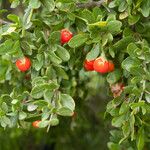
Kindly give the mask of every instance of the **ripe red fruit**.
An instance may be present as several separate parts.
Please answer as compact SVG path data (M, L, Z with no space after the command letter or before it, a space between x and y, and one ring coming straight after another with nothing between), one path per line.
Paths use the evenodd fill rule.
M108 72L109 64L108 66L108 61L102 57L97 58L94 62L94 64L93 67L94 65L94 70L101 73L107 73Z
M20 71L24 72L30 69L31 63L30 59L26 57L25 57L18 59L16 62L16 66Z
M65 29L61 30L61 43L63 44L69 42L69 41L73 36L73 35L69 30Z
M34 121L32 124L33 127L35 128L39 128L38 124L40 124L38 123L42 121L40 120L36 120L38 121Z
M114 67L115 69L113 62L109 61L108 62L108 72L110 72L114 71Z
M84 62L84 66L85 70L89 71L93 71L94 69L93 65L95 60L85 60Z

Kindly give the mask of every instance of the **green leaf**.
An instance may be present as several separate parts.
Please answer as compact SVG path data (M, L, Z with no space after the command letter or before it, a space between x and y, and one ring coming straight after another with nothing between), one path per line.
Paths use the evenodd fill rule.
M54 63L58 64L62 63L62 60L53 52L49 52L49 57L51 62L52 61Z
M20 19L17 15L11 14L10 13L7 17L7 18L15 23L20 24Z
M32 25L31 19L33 14L33 9L29 7L25 10L25 13L23 17L23 25L24 29L29 29ZM35 0L31 0L33 1Z
M74 111L75 107L75 103L71 96L66 94L61 94L61 102L62 106L64 106L68 108L73 111Z
M112 120L112 126L117 127L121 127L122 125L125 121L125 119L126 115L121 115L117 117L114 117Z
M64 107L62 107L57 110L57 114L63 116L72 116L73 113L72 110L68 109L70 108Z
M137 66L133 66L130 68L130 72L132 75L139 76L143 76L144 73L145 75L145 72L142 66L143 65L139 66L141 65Z
M108 6L110 8L112 8L116 7L116 1L111 1Z
M11 122L9 118L5 116L3 116L2 115L1 120L4 124L9 125L11 124Z
M148 103L150 103L150 94L146 93L145 94L145 98Z
M120 32L121 30L122 23L119 21L116 20L108 22L107 26L107 30L111 32L112 34L116 34Z
M85 22L92 23L95 21L94 16L92 12L86 9L85 8L82 12L80 17L81 17L87 21Z
M50 122L46 120L44 121L40 121L38 124L39 129L40 128L44 128L48 126L50 123Z
M37 9L41 6L41 2L38 0L30 0L29 5L30 8Z
M44 58L42 54L37 54L37 58L34 62L33 60L33 67L34 67L36 71L39 71L42 67L44 63Z
M141 107L145 105L145 101L141 101L137 103L132 103L129 105L133 111L135 108Z
M57 45L57 49L55 53L56 53L58 57L59 57L64 61L68 61L70 59L70 55L68 51L63 47L59 45Z
M42 4L50 11L48 12L52 12L53 11L55 7L55 3L54 0L41 0Z
M121 77L122 75L120 70L116 69L116 70L112 72L107 75L107 82L111 84L113 84L117 82Z
M11 103L12 104L14 105L18 103L19 101L17 99L13 99Z
M119 115L119 108L112 108L109 112L111 116L116 117Z
M57 115L52 115L51 119L50 120L50 124L51 126L55 126L59 124L59 119L58 121Z
M97 58L100 52L100 48L99 44L95 44L97 45L94 45L91 51L87 54L86 59L89 60L93 60Z
M20 112L19 113L19 120L24 120L27 116L28 115L24 112L22 111Z
M2 111L4 111L6 114L8 111L8 107L6 103L4 101L1 105L1 107L0 107Z
M45 91L45 86L43 85L38 85L40 86L36 86L32 89L31 94L31 96L36 99L38 99L42 97L43 95L44 89Z
M60 45L60 32L59 31L55 31L51 33L48 39L48 44L50 45L55 43L59 43Z
M109 149L112 150L120 150L121 148L119 147L122 147L118 144L112 142L108 142L108 144L107 144Z
M48 105L47 101L43 100L36 100L36 102L35 100L33 104L37 106L39 109L44 109L42 108L48 106Z
M98 21L100 22L91 23L93 24L88 24L90 30L94 28L95 27L102 28L107 26L107 21Z
M1 33L0 36L2 36L2 35L5 36L5 35L10 35L10 34L14 33L17 27L14 26L10 26L6 28L2 28L3 32L1 33L1 31L0 32ZM1 30L1 29L0 30Z
M105 33L102 37L102 47L104 47L109 41L111 43L113 41L113 37L111 33Z
M14 42L10 39L8 40L7 40L2 44L0 46L0 55L6 55L4 54L9 53L13 50L12 49Z
M53 82L49 83L47 83L38 85L34 87L33 88L31 92L31 96L36 99L38 99L42 97L44 93L44 92L46 89L53 90L58 88L58 85Z
M129 109L129 106L127 102L125 101L124 101L121 106L119 111L119 115L126 113Z
M142 4L141 9L141 13L142 13L144 17L148 17L150 13L150 8L149 10L150 6L150 1L148 0L147 1L143 1Z
M122 128L124 137L127 138L129 135L131 131L130 124L127 120L127 123L126 121Z
M120 12L122 12L126 10L128 6L126 1L121 1L123 2L119 5L118 10Z
M60 106L57 110L57 114L64 116L72 116L73 112L75 108L75 103L71 96L70 96L66 94L61 94L60 99L61 108Z
M136 43L130 43L127 48L127 51L132 58L133 58L137 57L137 52L138 52L142 51L134 44Z
M70 43L68 43L71 48L76 48L84 44L87 40L88 39L87 34L79 34L75 36L68 42Z
M134 132L135 119L135 116L132 114L131 114L129 122L130 122L131 134L131 141L135 140L134 139L135 130Z
M30 112L35 111L36 110L38 106L33 104L30 104L27 106L27 110Z
M138 150L142 150L144 148L145 140L145 135L144 137L145 134L144 129L145 128L141 127L138 132L138 136L137 145Z
M69 78L67 74L64 70L65 69L63 69L60 67L54 66L54 68L58 77L68 80Z
M127 57L122 63L122 68L130 72L132 67L137 67L142 64L141 63L138 59L132 59L131 57Z
M132 36L128 36L123 38L113 45L113 49L115 52L119 52L125 49L126 49L129 44L129 43L134 42L134 38Z
M20 1L18 0L13 0L10 7L12 8L16 8L20 3Z
M32 86L33 86L45 83L45 81L44 77L41 77L39 76L35 78L32 80Z
M44 93L44 98L47 102L51 103L51 100L54 94L51 90L45 90Z
M130 25L133 25L139 21L140 17L140 15L136 14L138 15L133 15L135 16L131 15L128 17L128 21Z

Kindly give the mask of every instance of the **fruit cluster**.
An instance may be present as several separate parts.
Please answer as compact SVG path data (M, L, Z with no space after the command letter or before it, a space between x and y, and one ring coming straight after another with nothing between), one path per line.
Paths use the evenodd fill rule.
M97 59L93 60L85 60L84 62L84 66L85 70L90 71L95 71L103 74L114 71L114 65L112 61L109 61L102 57L98 57Z
M31 66L31 62L30 58L26 57L23 57L16 60L16 66L21 72L25 72L29 70ZM62 45L69 42L70 40L73 36L73 35L70 31L66 29L62 29L60 33L61 33L60 37L60 41ZM33 122L32 125L34 128L39 128L38 124L42 121L41 120L37 120Z
M23 57L21 58L16 61L16 67L22 72L24 72L30 69L31 65L31 60L27 57ZM73 36L73 35L70 31L66 29L62 29L61 32L60 38L61 42L61 44L64 44L70 41L70 40Z
M103 74L106 73L114 71L114 65L111 61L107 61L106 59L101 56L94 60L85 60L84 62L84 66L85 70L90 71L95 71ZM24 72L30 69L31 65L31 61L28 57L24 57L19 59L16 61L16 67L22 72ZM68 43L71 39L73 36L73 35L70 31L66 29L62 29L60 33L61 33L60 36L60 41L62 45ZM38 128L38 124L40 121L38 120L32 123L33 127Z

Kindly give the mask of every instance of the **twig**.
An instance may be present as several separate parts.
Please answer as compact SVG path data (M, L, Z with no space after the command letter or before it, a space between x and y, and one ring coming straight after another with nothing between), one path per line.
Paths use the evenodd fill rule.
M146 87L146 80L143 79L142 81L143 85L142 83L143 88L142 86L142 92L140 97L139 100L140 102L142 100ZM147 67L145 62L144 65L144 71L147 72Z
M103 4L105 0L101 0L96 2L94 1L93 1L86 3L78 3L75 5L79 8L88 8L97 7L95 6L99 7Z
M47 128L47 134L49 131L51 126L50 122ZM53 112L50 116L49 122L50 120L51 122L51 120L53 116Z
M54 99L56 95L57 97L58 89L56 89L53 94L52 98L51 99L51 103L55 105ZM47 132L49 132L51 126L50 122L54 114L52 112L49 118L49 124L47 128Z
M140 97L139 100L140 102L142 100L145 90L146 80L143 80L143 89Z
M2 20L1 18L0 20L0 24L10 24L10 22Z

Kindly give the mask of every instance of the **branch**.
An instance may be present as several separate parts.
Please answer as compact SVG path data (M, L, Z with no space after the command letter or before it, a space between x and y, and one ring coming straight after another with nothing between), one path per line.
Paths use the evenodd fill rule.
M10 22L5 21L1 19L0 20L0 25L3 24L10 24Z
M88 8L97 7L95 6L100 7L105 1L106 0L102 0L95 2L96 1L92 1L87 3L78 3L75 5L79 8Z

